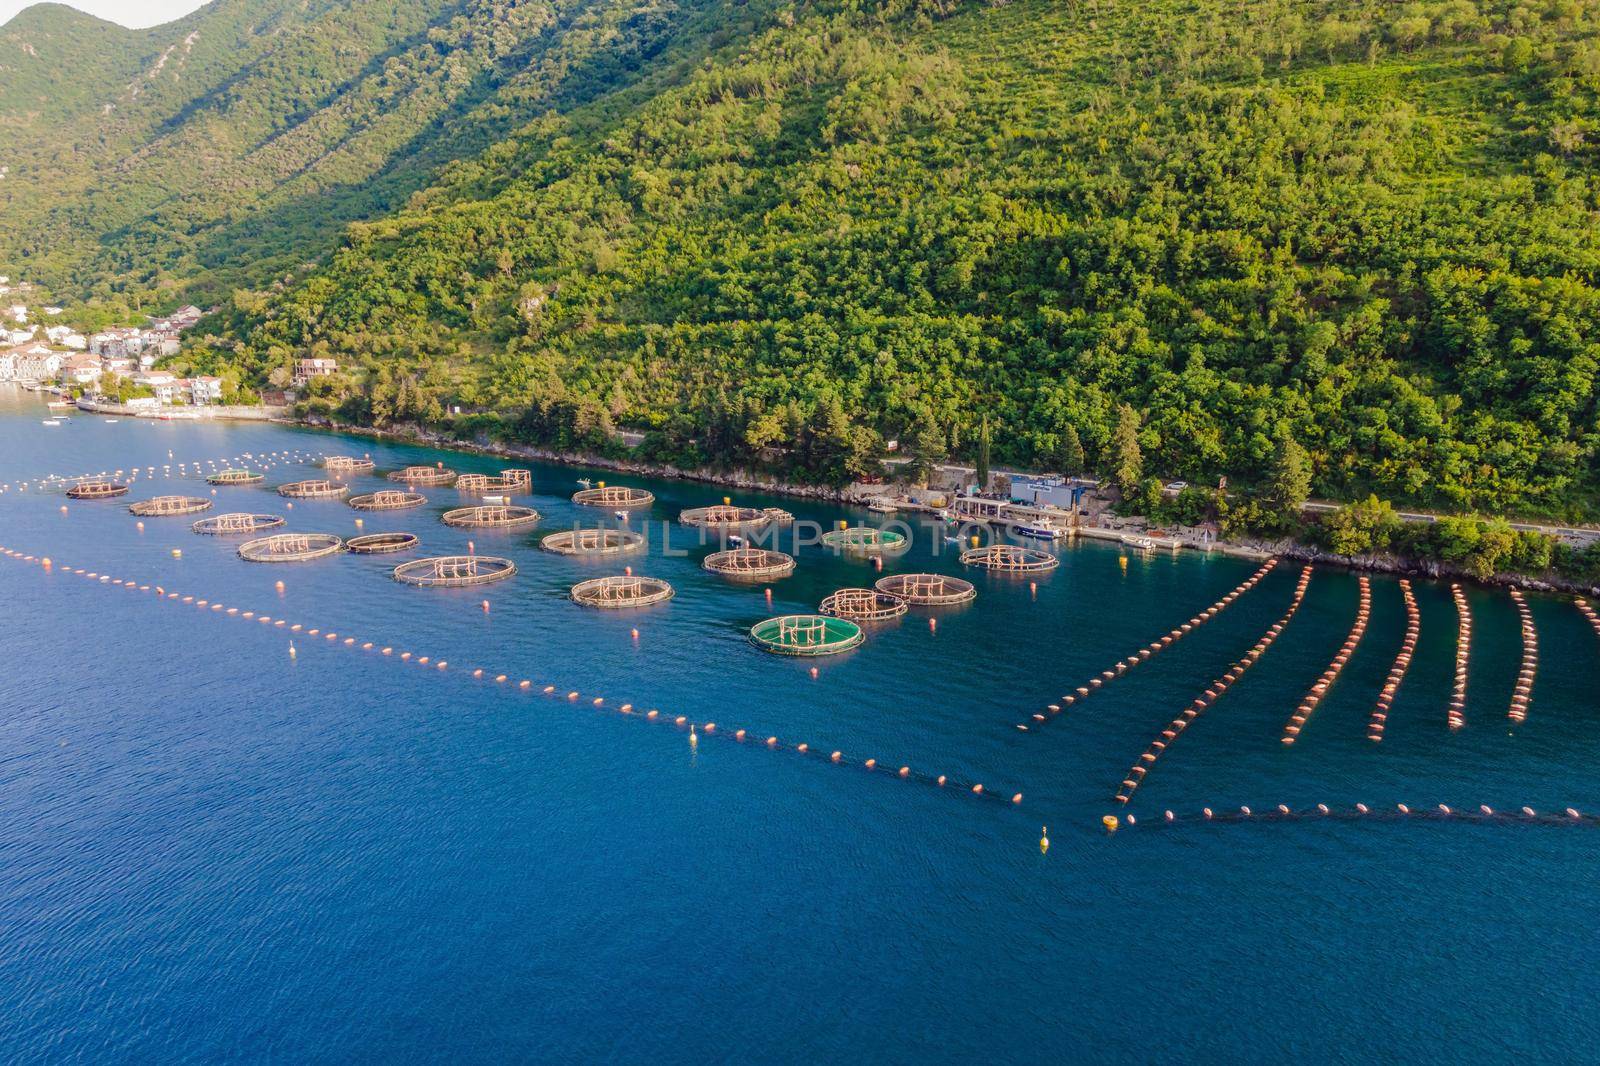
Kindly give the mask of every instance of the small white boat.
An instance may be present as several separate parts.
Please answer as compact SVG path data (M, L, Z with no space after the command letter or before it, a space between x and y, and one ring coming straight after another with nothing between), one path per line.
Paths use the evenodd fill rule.
M120 419L112 418L107 418L103 421L109 424L113 424L117 423Z
M622 510L618 510L613 512L615 518L624 523L628 521L629 517L628 512Z
M744 542L743 538L735 533L727 537L727 542L730 547L735 547L735 548L743 546Z
M57 419L46 419L41 421L43 425L48 426L56 427L61 425L61 421Z
M587 478L580 478L575 482L584 488L588 488L592 487L592 480Z
M511 498L506 495L485 495L482 499L487 504L510 504Z

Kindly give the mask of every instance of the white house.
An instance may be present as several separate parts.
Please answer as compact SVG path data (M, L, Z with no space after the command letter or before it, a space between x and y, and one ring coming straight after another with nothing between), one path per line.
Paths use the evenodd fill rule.
M222 396L222 382L220 378L211 376L198 376L189 380L189 390L192 403L196 405L216 404L221 402Z
M16 358L14 374L18 380L45 381L54 379L59 372L64 361L64 356L42 344L36 343L13 349Z

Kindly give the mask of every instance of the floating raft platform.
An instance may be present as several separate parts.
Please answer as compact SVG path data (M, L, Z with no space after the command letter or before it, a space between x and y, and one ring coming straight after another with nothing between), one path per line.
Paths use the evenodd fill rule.
M957 578L928 573L890 575L879 580L873 585L877 591L887 593L915 605L933 605L937 606L961 604L976 599L976 589L970 582Z
M862 554L877 554L900 550L907 546L907 538L901 533L864 526L837 529L824 534L821 539L824 545L844 552Z
M505 505L489 505L454 509L441 516L444 523L453 527L498 529L505 530L521 528L537 523L541 516L535 509L521 506Z
M428 500L420 493L396 490L381 490L373 493L352 497L347 502L353 508L365 511L396 510L407 509L424 505Z
M349 494L349 485L332 482L325 479L309 479L282 485L277 490L281 496L298 499L339 498Z
M772 653L796 656L820 656L841 653L859 646L864 640L864 633L859 625L844 619L821 615L787 615L768 619L756 624L750 631L750 640L759 647Z
M515 564L510 559L488 556L466 555L425 558L402 563L393 570L393 577L400 582L422 587L459 587L481 585L508 579L517 573Z
M574 602L590 607L614 609L643 607L663 602L673 597L675 591L670 584L660 579L629 575L619 575L591 579L578 583L571 588L570 595Z
M586 506L609 507L624 510L642 509L653 504L655 499L653 494L645 490L627 486L602 486L584 489L573 494L571 498L574 503Z
M125 495L129 490L128 485L107 481L85 481L77 484L66 490L66 494L70 499L87 501L108 499Z
M361 535L345 541L345 548L352 553L361 554L377 554L392 553L416 548L420 543L420 539L417 535L406 532L390 532Z
M238 555L247 561L258 562L303 562L322 558L339 552L343 546L341 539L331 534L311 533L281 533L269 537L247 542L239 547Z
M689 509L680 513L678 522L687 526L727 532L758 529L767 525L771 520L765 511L728 505L715 505L707 507Z
M390 481L421 487L431 487L446 486L455 482L458 476L455 471L443 467L409 466L399 470L390 472L387 476Z
M241 469L226 469L207 476L206 480L208 484L219 486L244 486L260 484L264 479L264 474L253 471Z
M192 531L198 534L215 535L232 535L247 534L279 527L285 524L285 518L277 515L234 512L209 517L194 522L191 527Z
M572 556L602 556L626 553L639 549L645 544L645 537L630 530L598 529L581 529L558 532L545 537L541 541L541 548L560 554Z
M323 459L323 468L332 474L343 475L372 472L375 467L374 461L368 458L360 458L348 456L330 456Z
M819 606L820 613L857 622L868 621L883 621L899 617L907 612L908 604L904 599L875 589L857 588L839 589L825 598Z
M136 516L145 517L179 516L198 513L209 509L214 505L210 498L175 495L164 495L133 503L129 507L129 511Z
M1059 565L1058 557L1048 552L1037 549L1003 544L997 544L967 550L961 553L960 560L963 564L998 572L1021 573L1031 573L1052 570Z
M739 548L712 553L701 563L704 569L727 576L739 578L766 578L786 576L795 569L795 558L780 551L754 548Z

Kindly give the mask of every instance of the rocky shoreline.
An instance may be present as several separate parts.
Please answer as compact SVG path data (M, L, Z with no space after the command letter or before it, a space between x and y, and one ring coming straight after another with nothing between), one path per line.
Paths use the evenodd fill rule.
M697 469L554 450L487 440L463 441L413 426L387 430L370 427L349 426L318 419L279 419L303 427L476 454L578 465L646 476L698 482L751 491L856 505L881 492L852 486L841 489L773 478L743 470ZM1256 560L1274 556L1288 560L1356 571L1554 593L1561 592L1600 596L1600 588L1550 575L1532 576L1500 572L1485 579L1435 560L1419 560L1385 554L1350 556L1335 555L1295 541L1260 542L1256 541L1228 542L1218 540L1205 547L1185 542L1185 548ZM1094 539L1121 540L1121 534L1112 530L1084 529L1081 534Z

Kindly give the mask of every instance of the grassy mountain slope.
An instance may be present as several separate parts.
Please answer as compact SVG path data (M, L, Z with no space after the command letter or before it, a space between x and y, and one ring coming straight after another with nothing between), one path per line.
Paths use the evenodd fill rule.
M681 84L608 96L532 124L443 175L392 217L355 226L328 262L295 283L244 298L226 323L228 358L262 376L301 351L329 349L373 370L345 410L357 418L426 417L449 399L525 415L513 431L549 443L600 442L612 420L654 430L649 449L671 457L736 458L755 445L784 444L811 474L836 477L880 435L970 451L980 411L992 413L996 462L1067 463L1074 433L1094 458L1109 447L1119 402L1145 411L1140 444L1157 469L1191 478L1258 479L1286 435L1310 448L1318 490L1468 507L1594 514L1600 323L1596 94L1600 87L1600 5L1591 0L1295 3L1290 0L1022 0L998 6L928 2L872 8L827 4L785 8Z

